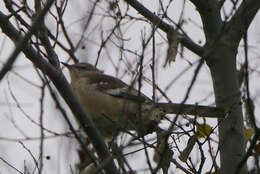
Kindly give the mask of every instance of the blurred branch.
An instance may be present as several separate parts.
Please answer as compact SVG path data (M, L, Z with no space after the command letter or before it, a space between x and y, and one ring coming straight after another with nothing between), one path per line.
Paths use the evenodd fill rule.
M0 160L7 165L13 169L17 172L21 174L25 174L24 173L20 171L14 166L8 162L0 156Z
M246 163L248 159L253 153L254 147L255 147L260 136L260 129L257 129L253 138L251 141L251 143L246 153L243 157L239 164L238 164L237 168L235 172L235 174L239 174L240 172L240 171Z
M190 0L194 5L199 12L200 15L202 20L204 31L206 38L207 42L209 40L213 40L217 37L216 32L217 31L219 31L220 32L223 25L223 23L221 19L219 4L217 0L210 0L212 1L204 0Z
M219 6L218 4L220 10L224 4L226 0L221 0L218 2Z
M6 63L4 65L0 73L0 82L2 79L5 75L12 67L17 57L23 48L34 33L39 29L39 25L43 20L46 13L47 13L51 6L54 1L55 0L48 0L44 8L39 12L34 21L30 29L25 36L19 38L15 43L16 46L15 49L8 59ZM4 20L4 21L8 21L11 16L1 16L7 19ZM5 28L3 27L1 27L4 33ZM2 19L1 21L3 22ZM11 35L10 37L12 37Z
M35 66L39 68L44 73L48 75L51 80L70 108L76 118L92 142L98 154L102 161L107 159L111 159L111 156L99 132L95 127L92 121L89 117L84 109L80 104L71 87L62 73L59 69L57 69L48 62L29 44L26 41L21 49L21 50L29 60L33 62ZM9 22L9 17L0 12L0 25L2 32L6 34L14 43L16 43L23 38L20 32L16 30L16 28ZM114 160L110 160L108 164L104 167L107 173L114 174L118 173L118 172L113 161Z
M224 118L226 114L226 113L225 109L221 108L213 107L209 106L195 105L187 104L169 103L158 103L156 104L159 108L163 109L164 112L168 114L182 114L193 115L202 117L219 118Z
M258 11L260 7L260 1L258 0L245 0L247 1L242 1L242 2L238 9L234 15L228 23L227 23L226 27L227 35L229 35L229 37L237 43L239 43L239 42L251 23Z
M130 5L137 11L151 22L156 26L162 30L166 33L172 32L176 30L170 25L166 23L160 18L153 13L136 0L125 0L125 2L126 2ZM197 55L202 56L204 51L203 48L198 45L191 40L191 39L184 35L180 33L178 33L181 37L180 41L181 43L182 44L190 50L197 54Z
M176 165L176 168L181 170L186 174L194 174L192 173L191 172L180 165L179 162L178 163L176 159L171 159L171 162Z

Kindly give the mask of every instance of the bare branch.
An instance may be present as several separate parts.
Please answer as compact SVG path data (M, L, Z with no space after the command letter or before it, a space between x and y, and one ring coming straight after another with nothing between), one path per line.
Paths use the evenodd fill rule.
M86 133L92 142L98 154L102 160L110 159L111 156L99 132L95 127L92 121L84 109L80 104L71 87L68 83L66 79L60 70L58 70L44 59L35 49L28 44L24 44L24 45L21 49L28 59L30 60L49 77L72 111L74 115L79 122ZM3 32L15 43L22 38L21 34L17 31L9 21L7 16L0 12L0 26ZM111 159L109 164L104 167L107 173L113 174L117 173L117 170L112 160Z
M229 36L231 37L229 38L233 40L237 43L240 41L243 35L246 31L257 13L260 7L260 1L258 0L247 0L242 2L237 11L232 18L228 23L225 31L227 31Z
M190 0L196 7L198 10L202 20L205 34L206 40L211 40L215 39L216 35L216 31L220 31L223 25L223 23L221 20L220 10L219 6L218 1L214 0L209 1L207 0L199 0L201 1L194 0Z
M55 0L49 0L46 4L46 5L43 9L37 16L35 19L34 23L33 23L31 28L24 37L21 37L20 40L15 43L16 44L16 48L15 49L11 55L8 59L7 63L4 66L0 73L0 80L4 77L7 72L12 68L12 66L21 50L22 50L24 46L31 37L39 28L39 24L43 19L45 15L51 6L54 1ZM5 16L8 22L8 19L10 17ZM2 29L4 30L3 27Z
M138 1L134 0L124 0L142 15L145 17L156 26L157 26L166 33L168 33L175 30L172 26L166 23L160 18L150 11L140 3ZM190 50L194 52L196 54L200 56L202 56L204 51L202 47L201 47L192 41L191 39L184 35L179 33L181 36L181 43Z
M167 103L159 103L155 105L157 105L165 111L166 113L171 114L181 114L194 115L203 117L216 118L224 118L226 114L225 115L225 110L221 108L212 107L208 106L195 105L187 104Z

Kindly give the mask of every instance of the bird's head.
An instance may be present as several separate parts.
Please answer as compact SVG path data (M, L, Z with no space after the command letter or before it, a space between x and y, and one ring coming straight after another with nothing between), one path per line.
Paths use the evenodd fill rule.
M78 63L70 65L66 63L62 62L61 62L64 66L68 68L71 77L80 77L86 75L88 73L94 72L95 73L102 73L104 72L98 69L92 65L88 63Z

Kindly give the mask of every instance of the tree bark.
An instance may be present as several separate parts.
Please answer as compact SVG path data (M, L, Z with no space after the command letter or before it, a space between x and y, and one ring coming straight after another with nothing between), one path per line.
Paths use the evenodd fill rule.
M245 153L245 149L246 145L244 133L243 118L241 103L241 97L240 90L238 84L236 66L237 43L232 42L226 38L221 38L215 45L212 51L206 59L206 60L211 72L213 83L215 96L216 106L226 108L231 112L226 118L222 119L218 119L219 140L221 174L233 174L241 161ZM240 174L246 174L248 169L244 166L240 172Z

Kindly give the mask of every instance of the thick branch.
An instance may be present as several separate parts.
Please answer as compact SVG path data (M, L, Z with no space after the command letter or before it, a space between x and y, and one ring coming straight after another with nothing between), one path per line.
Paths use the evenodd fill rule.
M219 33L223 25L223 21L222 23L220 12L219 5L218 1L214 0L209 0L211 1L205 0L190 0L196 7L198 10L201 17L205 34L206 39L207 41L212 40L214 40L217 35L216 31Z
M130 5L142 15L155 25L157 26L166 33L170 33L170 32L174 31L174 27L166 23L160 18L153 13L136 0L125 0L125 2L126 2ZM203 54L203 48L198 45L186 36L179 33L182 37L181 38L181 43L191 51L200 56L204 55Z
M182 114L193 115L202 117L217 118L224 118L226 114L226 113L225 109L213 107L207 106L196 105L186 104L168 103L157 103L156 105L163 109L167 114Z
M60 70L58 70L44 59L33 47L28 44L24 44L24 46L22 49L23 52L29 60L30 60L49 77L72 111L74 115L79 122L86 133L92 142L98 154L102 160L108 159L112 158L99 132L95 127L91 119L89 118L84 109L80 104L71 87L68 83L66 79L63 75ZM21 35L9 21L9 18L0 11L0 26L3 32L15 43L23 37ZM105 166L106 172L112 174L117 173L116 167L111 159L111 163L107 166Z
M230 36L230 40L231 39L237 43L240 41L243 35L248 28L258 11L260 7L260 1L258 0L244 0L232 18L228 23L225 31L227 31Z

